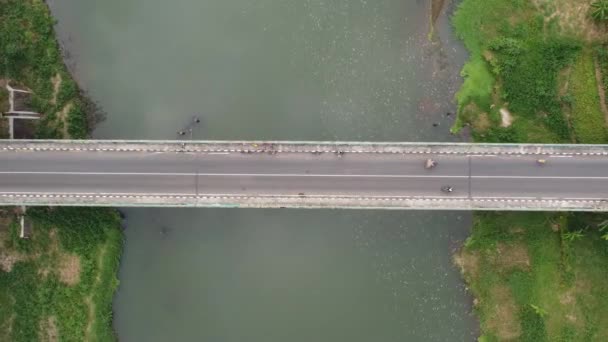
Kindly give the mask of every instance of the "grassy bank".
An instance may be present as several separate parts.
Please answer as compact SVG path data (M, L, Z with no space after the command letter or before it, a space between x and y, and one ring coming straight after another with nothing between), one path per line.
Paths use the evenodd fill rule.
M117 285L116 274L118 267L118 257L122 242L119 218L115 211L107 209L53 208L29 209L28 214L36 228L29 240L19 239L17 223L11 224L9 230L0 233L0 246L2 250L3 270L0 274L0 326L5 327L0 334L4 334L0 340L7 341L57 340L76 341L106 341L114 339L110 325L112 296Z
M600 99L598 93L598 84L596 80L594 58L590 49L584 49L580 54L573 66L569 87L571 92L569 96L572 96L571 110L572 124L576 138L579 143L599 144L606 143L607 139L604 114L601 112Z
M452 20L457 32L472 55L463 70L465 81L457 96L459 115L454 131L470 128L474 140L480 142L607 143L606 120L600 104L600 86L595 78L596 65L606 70L608 59L603 49L598 47L606 33L604 28L597 27L584 15L580 15L589 4L589 0L463 0ZM481 341L604 341L608 339L608 301L606 281L608 274L608 243L603 238L606 215L541 213L475 213L473 232L455 259L475 299L474 305L481 324Z
M608 299L606 295L608 274L608 247L602 238L598 228L604 218L596 215L565 215L530 213L486 213L476 215L473 231L464 248L456 257L456 261L464 270L465 278L475 296L476 311L480 319L483 334L482 341L604 341L608 339Z
M115 341L111 323L111 307L113 295L118 283L116 277L123 239L117 211L109 209L79 208L30 208L27 213L34 227L29 239L19 239L16 208L0 208L0 341ZM43 119L37 122L32 133L36 138L85 138L99 114L95 106L82 94L65 67L53 31L54 22L46 5L42 0L0 0L0 83L10 82L12 86L32 90L32 95L25 105L42 114ZM0 91L0 108L6 104L6 92Z
M98 113L94 105L83 96L65 67L53 30L54 21L44 1L40 0L5 0L0 2L0 72L0 81L10 81L11 85L31 90L33 93L28 105L31 109L44 114L40 124L36 125L35 136L39 138L87 138L91 126L96 120Z

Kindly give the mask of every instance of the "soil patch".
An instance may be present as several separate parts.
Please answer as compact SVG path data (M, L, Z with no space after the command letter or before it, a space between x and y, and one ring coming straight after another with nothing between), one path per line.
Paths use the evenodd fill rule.
M0 209L0 233L4 232L8 232L8 228L14 217L14 213L13 210L9 209Z
M564 315L567 321L575 325L580 326L585 323L583 319L584 315L582 310L577 301L577 291L579 290L576 286L560 294L558 298L560 303L565 309Z
M476 253L468 252L462 250L461 252L454 255L454 263L458 266L461 271L461 273L473 279L477 279L479 275L479 257Z
M20 261L25 260L25 256L18 252L12 249L7 248L5 244L9 234L8 229L2 229L0 232L0 270L7 272L11 272L14 264ZM3 220L3 222L7 222L6 226L7 228L11 221L12 220L6 221L6 218L1 218L0 216L0 220ZM0 221L0 226L2 225Z
M12 332L15 316L13 313L9 318L0 323L0 341L10 341L10 339ZM10 300L12 302L10 306L14 305L14 300Z
M73 106L73 102L68 102L63 108L62 110L57 113L57 119L60 123L62 128L62 132L64 139L65 139L69 138L68 127L68 115L71 110L72 110Z
M21 254L13 251L7 251L4 246L0 245L0 269L5 272L11 272L14 264L25 259ZM1 234L0 238L2 238Z
M41 342L55 342L59 340L58 333L58 329L56 324L56 320L54 316L41 320L39 327L39 336Z
M50 102L54 105L57 103L57 97L62 83L62 79L61 74L57 73L56 75L51 78L51 80L53 87L53 94Z
M446 1L447 0L432 0L431 5L431 16L432 24L434 24L440 15Z
M589 42L596 41L603 38L607 32L606 28L596 24L592 20L589 15L591 0L533 0L533 2L545 15L545 23L556 20L561 30L566 34L573 34L582 38Z
M507 286L501 285L497 285L490 290L495 306L490 309L492 311L487 320L487 324L492 331L495 331L500 341L509 341L516 340L521 334L521 326L517 316L518 312L518 309L511 292Z
M81 266L80 259L77 255L67 254L63 254L58 266L59 280L68 285L74 285L78 283L80 279L80 274Z
M478 115L477 119L473 122L473 126L476 132L484 132L488 130L492 125L492 124L487 113L482 113Z
M502 108L499 110L501 117L501 125L499 126L506 128L506 127L510 127L512 125L513 119L512 115L506 108Z
M530 259L528 251L525 245L521 244L510 244L498 243L496 249L497 254L494 262L500 269L505 270L519 269L527 271L530 270Z

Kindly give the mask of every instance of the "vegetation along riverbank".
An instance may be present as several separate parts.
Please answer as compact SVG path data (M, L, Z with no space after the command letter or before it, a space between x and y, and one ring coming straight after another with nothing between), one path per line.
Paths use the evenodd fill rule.
M0 341L84 341L102 341L115 340L111 324L113 295L118 283L116 278L122 246L122 234L119 215L116 210L89 208L28 208L27 217L33 224L28 239L20 239L16 208L0 208ZM2 0L0 6L0 111L7 111L9 93L5 91L5 84L32 92L19 105L41 114L41 120L22 123L15 130L20 137L45 138L86 138L99 115L97 108L83 95L65 67L53 30L54 22L44 0ZM1 138L6 138L6 119L0 119Z
M606 18L593 17L593 11L604 0L462 0L453 18L454 27L470 53L470 59L463 69L464 83L456 97L459 109L458 119L452 130L470 129L474 140L480 142L590 143L608 143L607 126L606 93L608 82L608 54L606 50ZM608 224L608 215L576 213L476 213L472 234L455 258L474 297L474 306L481 323L481 341L608 341Z

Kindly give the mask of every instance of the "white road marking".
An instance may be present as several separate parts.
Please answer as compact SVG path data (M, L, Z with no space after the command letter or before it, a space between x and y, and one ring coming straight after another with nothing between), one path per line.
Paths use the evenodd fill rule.
M82 172L42 171L0 171L0 175L6 174L21 175L84 175L99 176L103 175L114 176L200 176L204 177L207 176L244 177L316 177L320 178L327 177L340 178L338 177L350 178L348 177L357 178L463 178L463 180L469 176L457 176L447 175L443 176L431 175L415 175L371 174L367 175L363 174L308 174L304 173L290 174L291 173L279 174L251 173L172 173L174 172L162 173L146 172L142 173L136 172Z
M42 195L47 196L51 195L55 196L68 197L77 195L106 196L131 196L135 197L142 196L144 197L153 196L169 197L180 196L197 197L194 193L187 194L179 193L164 193L160 194L154 193L52 193L30 192L0 192L0 195L4 196L9 195L23 196Z
M491 196L473 196L472 200L482 199L480 200L493 199L500 199L499 197ZM508 198L519 199L524 199L537 200L540 198L536 197L510 197Z
M432 179L436 178L441 179L468 179L469 175L408 175L404 174L400 175L396 174L317 174L295 173L195 173L179 173L169 172L165 173L155 172L74 172L52 171L0 171L0 175L66 175L83 175L100 176L104 175L111 176L196 176L203 177L207 176L240 177L314 177L321 178L325 177L338 178L413 178ZM541 180L546 179L586 179L601 180L608 179L608 176L513 176L505 175L489 176L480 175L482 176L471 175L471 179L537 179Z
M608 179L608 176L476 176L474 175L470 178L477 179L542 179L590 179L599 180Z

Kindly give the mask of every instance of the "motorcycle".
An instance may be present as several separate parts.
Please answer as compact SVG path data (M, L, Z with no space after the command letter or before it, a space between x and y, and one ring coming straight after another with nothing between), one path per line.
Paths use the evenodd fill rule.
M453 192L453 188L450 186L443 186L441 189L442 192L447 193L451 193Z

